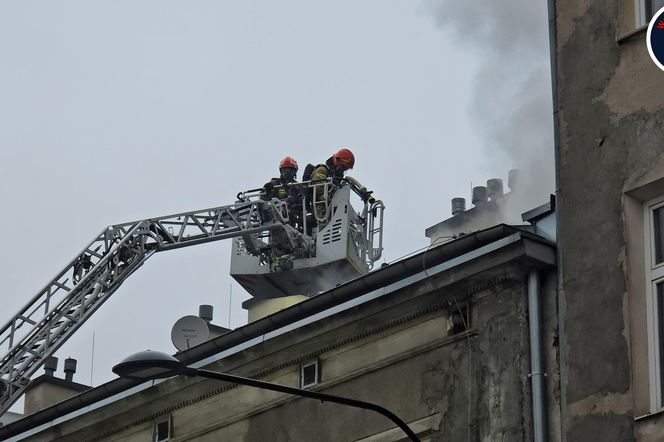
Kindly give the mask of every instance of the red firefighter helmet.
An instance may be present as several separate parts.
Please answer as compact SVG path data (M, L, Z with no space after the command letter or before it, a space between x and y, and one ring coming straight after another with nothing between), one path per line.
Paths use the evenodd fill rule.
M280 172L282 168L294 168L296 172L298 170L298 166L297 162L294 158L290 156L286 156L280 161L279 168Z
M355 161L353 153L347 148L343 148L336 152L333 156L333 164L336 168L336 166L341 166L347 169L352 169Z

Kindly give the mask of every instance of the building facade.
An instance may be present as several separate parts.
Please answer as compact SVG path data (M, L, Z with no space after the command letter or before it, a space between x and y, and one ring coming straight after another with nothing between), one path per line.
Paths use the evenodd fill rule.
M192 365L369 401L385 406L406 421L423 440L524 441L664 441L664 142L664 73L650 60L645 41L647 24L652 13L664 5L654 0L550 0L557 188L557 244L540 231L498 225L442 243L432 237L432 248L258 320L177 356ZM177 377L151 386L121 379L96 388L0 428L0 438L42 440L366 440L403 440L404 436L391 422L370 412L206 380ZM532 323L538 321L542 327L540 356L544 365L543 434L533 403L533 379L543 374L533 370ZM530 276L538 274L541 323L530 309ZM432 227L432 235L449 235L447 228L461 229L455 220Z
M664 74L650 59L645 42L647 24L652 12L664 5L643 0L618 0L596 1L559 0L555 2L556 14L555 56L557 87L557 170L559 229L560 317L563 441L664 441L664 421L662 417L662 330L661 237L661 216L658 208L664 194Z
M546 368L546 420L555 423L545 430L558 439L557 341L555 244L529 229L497 225L436 246L261 319L178 354L178 358L191 365L371 402L385 407L405 421L422 440L532 440L534 431L531 384L530 277L538 277L537 295L541 300L542 360ZM86 392L0 429L0 438L37 440L120 441L176 440L289 441L371 441L404 440L405 434L388 419L370 411L205 379L180 376L154 384L119 379Z

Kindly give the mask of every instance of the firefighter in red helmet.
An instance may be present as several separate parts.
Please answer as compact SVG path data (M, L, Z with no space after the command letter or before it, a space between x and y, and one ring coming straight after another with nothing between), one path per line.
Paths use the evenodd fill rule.
M272 179L264 185L260 195L261 199L268 200L275 198L285 201L288 208L289 220L289 224L301 231L303 230L302 222L303 218L302 193L301 187L296 180L296 176L298 169L298 163L292 156L286 156L280 161L279 166L280 177ZM276 256L281 256L291 252L291 247L288 240L288 236L282 230L278 230L270 233L270 243Z
M273 178L263 186L263 189L260 195L262 199L267 200L272 198L287 199L291 194L291 186L297 183L296 176L298 169L297 161L292 156L286 156L280 161L279 166L280 177L277 178Z
M312 173L310 178L312 181L321 180L325 180L330 177L333 178L333 182L337 187L340 183L344 173L348 170L353 168L355 161L353 153L347 148L342 148L335 153L323 164L316 166ZM319 186L316 190L316 203L314 208L317 220L322 220L326 214L323 186ZM332 198L333 188L327 196L328 201Z
M338 182L343 178L343 174L348 170L353 168L355 161L353 153L348 148L342 148L330 157L325 164L320 164L316 166L311 175L311 180L323 180L332 177Z
M340 170L345 171L353 168L355 161L354 155L350 150L346 148L342 148L332 156L333 161L333 165Z
M298 169L298 164L296 160L292 157L290 156L286 156L280 161L279 168L280 170L284 168L293 168L296 172Z

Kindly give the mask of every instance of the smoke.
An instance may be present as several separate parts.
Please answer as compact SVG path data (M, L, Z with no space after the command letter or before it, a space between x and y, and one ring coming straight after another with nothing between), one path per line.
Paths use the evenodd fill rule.
M525 196L530 204L542 204L554 189L553 137L547 12L546 1L510 0L483 2L467 2L456 0L425 0L441 30L454 39L465 49L479 56L480 64L474 80L474 90L470 102L469 112L478 132L482 137L487 158L498 163L523 170L522 180L528 191Z

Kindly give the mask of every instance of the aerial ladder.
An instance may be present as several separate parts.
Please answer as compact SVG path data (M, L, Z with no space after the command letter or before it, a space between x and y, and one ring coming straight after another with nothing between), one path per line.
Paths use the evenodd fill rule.
M253 297L266 298L297 294L313 296L351 278L367 273L382 254L383 204L350 176L339 183L328 180L299 183L288 190L296 197L285 201L274 198L268 201L260 188L238 193L235 204L108 226L104 229L0 329L0 416L18 399L30 383L30 378L92 315L120 286L133 273L154 253L226 239L232 239L231 274ZM351 204L352 195L358 196L363 206L358 213Z

